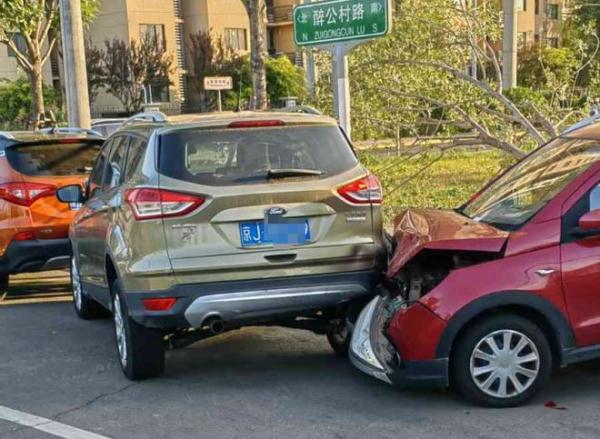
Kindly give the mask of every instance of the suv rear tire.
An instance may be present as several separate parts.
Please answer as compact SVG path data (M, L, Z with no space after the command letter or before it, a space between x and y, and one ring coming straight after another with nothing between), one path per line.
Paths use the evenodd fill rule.
M85 290L81 281L79 267L76 256L73 254L71 257L71 267L70 271L74 308L80 319L87 320L104 318L109 315L108 311L97 302L89 297Z
M350 344L351 335L348 329L348 326L345 318L340 318L333 320L330 328L327 333L327 339L332 349L337 356L341 358L347 358Z
M484 319L468 329L461 335L451 359L453 382L456 389L468 399L480 405L499 408L518 406L526 402L537 393L550 376L552 368L552 354L548 340L539 327L527 319L511 314L502 314Z
M126 303L117 282L113 282L111 289L112 294L113 319L117 354L124 375L131 380L143 380L161 375L164 371L165 355L164 339L161 330L153 328L147 328L133 321L129 316Z

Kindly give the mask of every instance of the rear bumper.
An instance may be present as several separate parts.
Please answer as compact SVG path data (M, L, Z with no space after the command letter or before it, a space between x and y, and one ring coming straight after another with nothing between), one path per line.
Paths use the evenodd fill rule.
M390 384L408 387L447 387L449 383L448 376L448 369L449 363L448 358L443 358L420 361L404 361L399 353L395 351L392 345L384 339L380 338L377 340L373 323L376 319L377 307L381 297L375 297L364 309L361 313L353 331L349 354L352 364L358 369L365 373ZM380 353L382 349L394 350L393 361L385 361Z
M34 271L60 269L68 267L71 253L71 246L69 238L63 239L34 240L28 241L12 241L7 248L4 254L0 259L0 273L9 274L15 274Z
M217 318L234 325L244 325L263 322L271 322L308 311L328 308L357 299L372 297L376 283L376 274L372 270L339 274L311 275L280 278L184 285L180 285L168 290L150 293L140 292L128 292L124 295L126 300L129 314L135 322L147 327L170 329L191 327L200 328L209 318ZM148 311L143 307L142 299L172 297L178 298L176 304L169 311Z

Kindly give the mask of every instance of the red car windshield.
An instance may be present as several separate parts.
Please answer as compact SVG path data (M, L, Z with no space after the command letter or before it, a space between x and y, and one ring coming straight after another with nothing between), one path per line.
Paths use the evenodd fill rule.
M600 142L596 140L564 138L558 138L538 150L524 159L500 177L461 210L461 213L472 219L493 225L504 230L515 230L524 224L531 218L573 180L600 158Z

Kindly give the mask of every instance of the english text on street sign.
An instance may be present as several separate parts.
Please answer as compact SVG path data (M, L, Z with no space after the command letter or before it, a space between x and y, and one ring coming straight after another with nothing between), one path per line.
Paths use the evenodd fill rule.
M296 6L293 13L295 42L299 46L323 45L348 41L367 39L385 35L389 32L391 15L389 0L333 0L327 1L301 4Z
M230 90L233 88L233 84L232 77L204 77L204 90Z

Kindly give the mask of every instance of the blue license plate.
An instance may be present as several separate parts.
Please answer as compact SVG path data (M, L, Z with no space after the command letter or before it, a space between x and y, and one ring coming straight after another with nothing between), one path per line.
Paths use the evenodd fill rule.
M308 219L298 219L295 221L290 221L283 223L270 223L266 226L264 221L241 222L239 225L241 244L244 247L263 245L269 244L278 245L298 245L308 243L311 239L310 227Z

